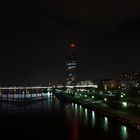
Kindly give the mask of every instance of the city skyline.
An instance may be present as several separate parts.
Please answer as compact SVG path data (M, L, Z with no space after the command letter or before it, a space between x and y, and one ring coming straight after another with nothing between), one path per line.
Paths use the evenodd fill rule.
M1 138L8 139L15 138L31 139L70 140L104 140L139 140L140 138L140 81L140 67L139 63L140 57L140 0L119 0L115 1L109 0L27 0L7 0L1 2L0 6L0 99L0 112Z
M119 1L112 5L109 1L104 2L101 0L101 3L105 3L103 7L98 2L88 1L84 3L77 0L76 2L72 1L67 3L63 0L59 3L54 1L42 1L38 2L34 0L34 3L24 3L20 2L12 3L9 1L3 5L2 9L1 26L1 33L0 44L1 48L0 63L1 64L0 71L0 84L27 84L25 83L37 84L49 82L65 82L66 73L65 71L66 51L69 44L76 42L78 47L77 48L78 80L92 80L113 77L123 72L136 71L140 71L139 60L140 60L139 49L140 43L139 39L140 35L140 17L139 13L140 13L139 7L140 3L136 0L130 3L130 1L123 3Z

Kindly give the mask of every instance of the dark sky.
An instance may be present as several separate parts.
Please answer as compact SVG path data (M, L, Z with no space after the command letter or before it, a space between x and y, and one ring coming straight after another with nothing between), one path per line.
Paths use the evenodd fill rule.
M65 68L66 52L68 45L72 42L76 42L78 46L77 47L78 73L78 79L81 80L106 78L114 76L121 72L134 71L132 70L140 71L140 28L140 0L117 0L116 2L111 0L35 0L31 1L27 0L7 0L0 4L0 35L1 33L0 42L0 84L35 84L53 82L65 82Z

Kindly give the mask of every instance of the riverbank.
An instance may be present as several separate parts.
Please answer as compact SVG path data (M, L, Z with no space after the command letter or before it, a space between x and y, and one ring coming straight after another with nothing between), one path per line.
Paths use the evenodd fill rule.
M102 102L98 103L100 102L94 101L95 102L84 100L86 99L75 98L67 94L59 93L55 93L56 97L57 97L61 100L65 102L71 102L76 103L83 106L87 108L95 111L103 115L111 118L125 125L128 125L138 130L140 130L140 117L134 114L133 113L126 110L122 110L114 109L108 106Z

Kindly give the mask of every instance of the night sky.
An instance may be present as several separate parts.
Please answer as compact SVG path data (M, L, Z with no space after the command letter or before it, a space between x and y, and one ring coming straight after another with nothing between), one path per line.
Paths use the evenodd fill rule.
M8 85L44 84L50 82L65 82L66 67L65 65L67 46L73 42L77 44L78 80L88 80L86 79L94 80L104 78L112 77L122 72L135 71L133 70L140 71L140 0L119 0L115 1L109 0L43 0L36 1L22 0L8 0L0 4L0 35L1 33L0 42L0 84L4 85Z

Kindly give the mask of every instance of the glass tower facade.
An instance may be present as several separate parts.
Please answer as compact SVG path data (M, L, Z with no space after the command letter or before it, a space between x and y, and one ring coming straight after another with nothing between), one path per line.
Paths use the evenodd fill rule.
M67 68L66 69L67 74L66 85L68 86L72 86L76 85L76 70L77 66L76 59L76 53L75 55L76 51L76 45L75 44L71 44L68 49L68 53L66 63Z

